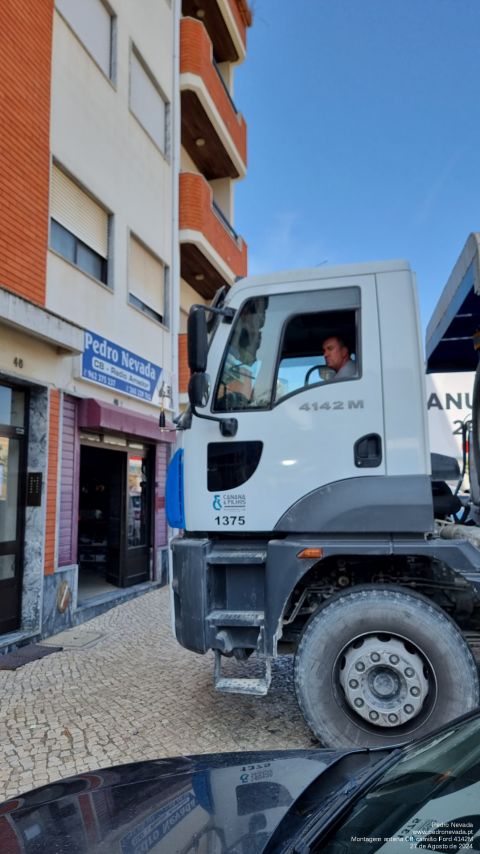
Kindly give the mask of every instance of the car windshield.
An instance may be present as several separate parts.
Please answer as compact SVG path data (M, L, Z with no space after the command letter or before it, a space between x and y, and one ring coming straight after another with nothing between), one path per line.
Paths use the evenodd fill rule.
M411 850L435 850L440 852L479 850L480 834L480 718L476 718L407 750L405 754L355 806L351 812L326 840L324 836L311 847L311 852L326 854L406 854Z

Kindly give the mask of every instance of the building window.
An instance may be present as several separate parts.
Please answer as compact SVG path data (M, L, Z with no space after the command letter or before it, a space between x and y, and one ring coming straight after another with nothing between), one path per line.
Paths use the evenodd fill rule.
M84 271L103 283L107 284L108 233L109 215L54 164L52 170L50 241L51 248Z
M56 0L56 7L102 70L108 78L112 78L112 17L108 9L101 0Z
M159 322L164 324L165 312L165 291L166 269L162 263L135 238L131 235L129 250L129 300L131 304L145 312L149 316Z
M168 154L167 147L166 121L167 117L167 105L158 85L150 73L134 48L131 53L130 109L157 146L164 154Z

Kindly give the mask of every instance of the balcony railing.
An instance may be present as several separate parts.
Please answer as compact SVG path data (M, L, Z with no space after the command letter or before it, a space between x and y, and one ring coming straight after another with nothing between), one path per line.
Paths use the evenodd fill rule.
M201 174L184 172L180 176L180 224L181 262L181 275L196 291L209 300L221 285L232 286L236 277L247 275L247 247L243 240L235 231L219 207L214 201L211 187Z
M238 245L239 241L239 236L238 236L225 215L213 198L212 199L212 207L215 213L220 220L227 231L232 238Z
M182 144L197 167L210 180L227 177L234 179L245 177L247 154L247 127L242 115L238 112L213 55L211 41L205 28L201 22L192 18L185 18L181 21L180 72L182 135Z
M214 57L212 57L212 62L215 69L225 92L235 113L238 112L235 106L235 104L232 98L229 90L222 75L218 65Z
M199 0L181 0L183 17L197 18L201 20L213 44L214 56L218 62L229 62L237 64L244 61L246 54L246 32L251 23L251 13L245 0L202 0L200 11L199 6Z

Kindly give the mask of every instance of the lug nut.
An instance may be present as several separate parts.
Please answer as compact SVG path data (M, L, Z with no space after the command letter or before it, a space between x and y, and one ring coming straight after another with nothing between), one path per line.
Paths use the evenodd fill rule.
M357 708L361 708L364 704L364 701L360 698L356 698L354 702L354 704Z
M393 714L389 714L388 717L388 721L392 724L394 724L398 722L398 720L397 715Z
M390 654L389 660L392 665L397 665L399 662L399 658L397 655L393 654L391 656Z
M371 654L371 660L376 663L376 662L380 661L381 656L377 653L375 652Z
M351 679L349 682L349 687L352 687L350 688L355 689L359 687L359 682L355 679Z
M363 662L359 661L355 664L355 667L358 672L362 672L365 670L365 666Z
M418 697L420 694L420 690L419 688L414 686L410 690L411 695L415 697Z
M373 721L377 721L379 717L379 716L378 712L374 711L371 711L369 714L369 718Z
M415 674L414 668L408 667L405 670L405 676L408 678L412 678Z
M411 705L410 704L406 704L404 707L404 712L407 714L412 714L414 710L414 707Z

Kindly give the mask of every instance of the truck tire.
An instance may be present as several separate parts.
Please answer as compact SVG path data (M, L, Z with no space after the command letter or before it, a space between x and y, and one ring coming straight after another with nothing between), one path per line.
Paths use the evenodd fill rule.
M420 737L476 707L479 701L479 682L474 658L461 632L451 618L423 595L382 585L362 585L334 595L313 614L304 627L295 657L294 680L297 699L308 726L323 745L330 748L363 747L379 747Z

